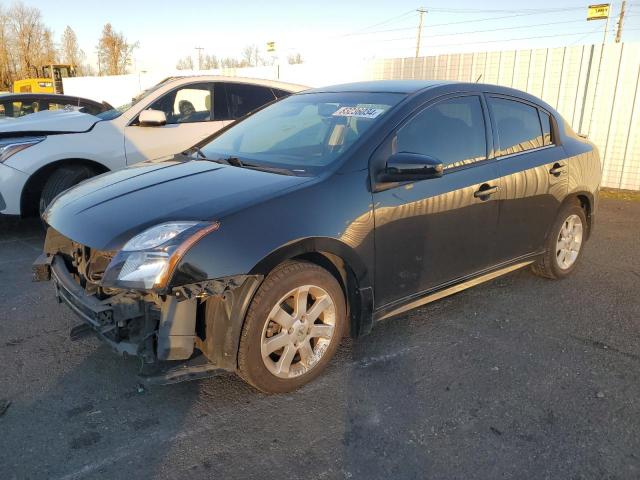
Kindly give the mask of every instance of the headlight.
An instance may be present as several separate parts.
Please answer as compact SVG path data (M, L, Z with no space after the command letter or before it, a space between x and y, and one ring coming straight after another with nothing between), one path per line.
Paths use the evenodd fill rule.
M129 252L145 250L156 247L165 243L172 239L186 230L198 224L198 222L177 222L158 225L147 230L129 240L121 250Z
M190 247L207 234L218 229L219 222L171 222L152 227L135 236L127 242L123 248L111 261L105 272L102 283L103 285L145 290L160 289L165 287L176 265Z
M24 137L20 138L0 139L0 164L16 153L27 148L43 141L46 137Z

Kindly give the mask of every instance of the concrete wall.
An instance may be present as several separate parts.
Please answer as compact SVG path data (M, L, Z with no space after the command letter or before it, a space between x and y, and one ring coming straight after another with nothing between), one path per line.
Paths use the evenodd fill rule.
M386 59L356 62L306 63L282 66L211 70L206 72L170 71L127 75L114 77L89 77L65 79L65 93L79 95L98 100L105 100L116 106L127 102L140 91L171 75L210 74L276 79L311 86L316 86L374 79L441 79L465 81L477 81L508 86L523 90L542 98L558 110L576 131L587 134L600 150L603 161L603 186L623 189L640 190L640 45L635 43L591 45L529 50L465 53L423 57Z

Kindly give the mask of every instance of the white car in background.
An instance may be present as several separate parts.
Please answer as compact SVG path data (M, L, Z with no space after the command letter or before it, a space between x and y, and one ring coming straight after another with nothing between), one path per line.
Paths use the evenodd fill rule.
M0 215L15 215L28 216L41 213L56 195L85 179L98 174L123 168L135 163L185 151L203 139L248 113L277 99L308 88L303 86L276 81L216 76L170 77L136 97L130 104L95 115L72 111L42 111L8 122L0 122Z

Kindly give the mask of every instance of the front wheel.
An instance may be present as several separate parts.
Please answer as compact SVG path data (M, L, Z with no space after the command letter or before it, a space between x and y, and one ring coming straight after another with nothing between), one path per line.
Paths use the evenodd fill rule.
M45 183L39 201L39 212L41 217L48 206L57 195L83 181L91 177L96 176L94 170L87 166L69 166L59 168L51 174Z
M583 249L588 227L585 213L579 202L575 201L567 204L561 209L547 240L545 255L532 266L532 270L536 275L553 279L560 279L566 277L573 272L580 257Z
M334 355L345 329L346 321L346 306L341 286L330 273L317 265L305 262L291 261L280 265L269 274L258 290L250 305L241 336L238 358L239 375L246 381L261 391L268 393L281 393L295 390L318 376Z

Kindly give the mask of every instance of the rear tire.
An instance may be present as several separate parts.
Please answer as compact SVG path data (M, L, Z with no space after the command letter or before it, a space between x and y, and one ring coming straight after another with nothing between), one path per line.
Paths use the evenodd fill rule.
M238 357L238 373L248 383L266 393L279 393L290 392L315 379L324 369L334 355L345 330L347 321L345 300L341 286L332 274L317 265L299 261L288 261L275 268L266 278L256 293L249 307L241 335Z
M46 181L39 200L39 213L41 218L44 212L53 199L59 194L84 180L95 176L96 172L88 166L72 166L68 167L61 167L53 172Z
M546 242L546 251L543 257L531 266L532 272L538 276L551 279L561 279L570 275L576 267L581 256L588 233L588 226L585 213L579 202L576 200L566 204L560 209L557 219L553 225Z

